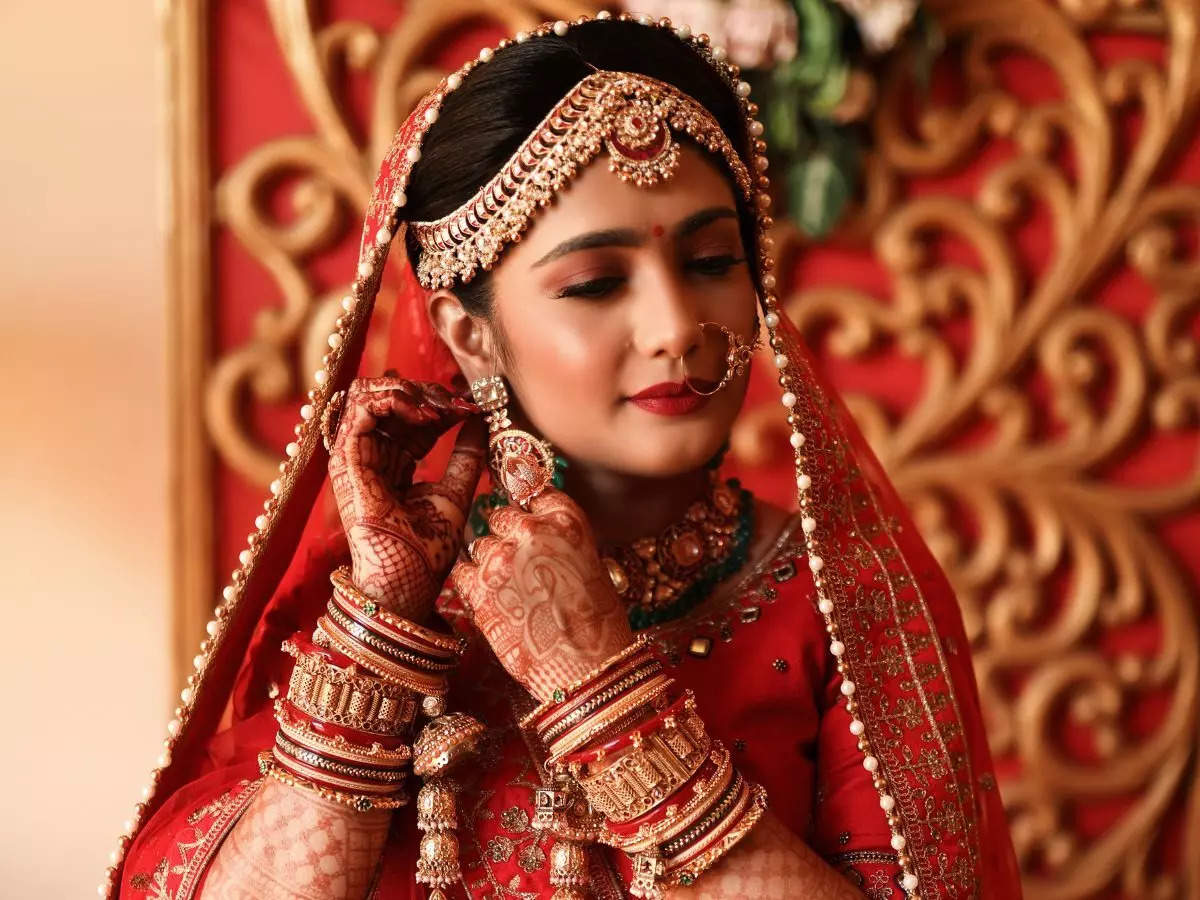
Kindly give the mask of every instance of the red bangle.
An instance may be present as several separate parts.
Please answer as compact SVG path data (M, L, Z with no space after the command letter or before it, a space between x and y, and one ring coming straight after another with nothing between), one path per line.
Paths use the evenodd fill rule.
M349 567L344 566L331 573L331 581L334 587L334 596L343 610L365 625L378 632L387 629L392 639L404 645L419 649L433 656L451 660L460 655L463 649L463 641L459 636L425 627L409 619L389 613L381 608L377 601L363 594L350 578Z
M335 591L327 603L326 616L332 618L341 629L356 639L398 663L424 671L439 672L453 668L457 660L453 654L439 653L416 641L397 639L397 633L378 627L378 622L365 615L359 608L346 601Z
M322 658L331 664L343 669L352 668L357 671L364 668L346 655L335 649L321 646L314 643L304 632L298 631L283 643L283 648L287 653L289 641L298 653L288 655L314 655Z
M307 714L286 698L282 703L281 711L293 724L305 726L315 733L334 739L340 737L352 744L365 748L378 744L386 750L395 750L407 746L408 742L404 737L386 736L334 724Z
M610 754L631 745L635 738L641 738L655 730L661 725L664 719L678 712L684 705L694 703L692 692L687 690L664 709L649 719L628 731L595 748L575 751L554 762L559 765L600 761Z
M666 817L668 808L675 803L675 798L694 787L697 782L714 776L718 770L718 764L710 755L691 778L649 812L642 816L624 823L606 822L605 829L620 837L634 834L642 827L656 824Z
M270 749L275 763L293 775L326 789L339 792L352 791L363 794L384 796L404 794L405 787L403 783L372 783L354 779L340 781L317 768L307 765L284 751L276 744Z
M544 741L549 741L560 735L551 732L561 728L561 723L578 714L578 710L590 703L594 705L591 714L600 711L604 702L603 697L607 694L612 695L616 687L639 673L647 677L661 671L661 662L647 652L630 658L596 680L593 684L553 707L535 720L528 718L522 721L522 727L532 727ZM581 717L567 727L572 727L582 721ZM618 694L610 698L616 700Z

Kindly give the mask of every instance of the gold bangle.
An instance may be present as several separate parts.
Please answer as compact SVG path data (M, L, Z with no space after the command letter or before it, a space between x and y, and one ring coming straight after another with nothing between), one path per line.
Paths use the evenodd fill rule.
M316 794L324 799L350 807L360 812L365 812L374 809L394 809L407 805L408 797L403 792L389 797L373 797L330 789L293 774L277 763L270 751L263 751L258 756L259 769L262 774L290 787L301 789Z
M454 668L456 660L440 660L414 652L399 645L365 626L355 618L347 614L332 598L328 603L325 615L339 626L341 630L358 642L375 651L379 652L399 666L411 668L416 671L433 673L444 672Z
M689 838L693 840L709 827L701 828L699 824L707 815L729 795L730 802L735 796L742 776L732 767L727 750L717 763L717 768L706 784L697 788L697 792L680 809L675 815L653 825L640 827L634 834L617 834L608 829L602 841L631 855L643 852L663 853L666 846L678 841L682 834L692 832ZM724 803L726 811L730 803Z
M458 636L437 631L420 625L407 618L399 616L382 609L377 601L363 593L351 580L349 566L343 566L331 572L331 581L336 592L372 621L385 625L395 632L397 641L404 635L431 649L455 657L461 655L464 643Z
M613 683L638 670L656 667L661 669L661 664L650 654L638 654L613 667L611 671L585 686L577 694L546 713L536 724L537 731L543 738L557 727L564 719L573 715L580 705L587 703L598 693L605 692ZM530 727L532 717L532 713L522 719L522 727Z
M748 802L739 811L739 818L710 845L697 856L682 864L675 863L668 866L667 880L675 885L688 886L694 883L698 877L711 867L747 834L760 820L767 807L767 794L763 787L755 784L750 786Z
M592 806L602 812L610 822L624 823L644 815L666 801L691 779L709 757L712 741L702 729L698 735L685 727L672 723L647 735L598 772L577 779Z
M416 699L411 690L370 675L361 674L351 668L341 668L314 653L305 653L290 639L283 643L282 649L296 659L289 682L288 699L307 715L342 726L387 736L400 735L410 727L416 716Z
M589 695L578 705L548 726L539 729L539 737L545 742L549 743L561 736L564 732L610 701L654 675L661 673L661 665L656 660L644 665L634 667L633 671L625 671L623 677L618 673L614 675L615 681L606 680L599 686L594 694Z
M331 642L334 648L385 681L425 695L444 696L447 691L447 682L444 677L426 676L419 672L405 668L359 643L323 614L318 621L318 627Z
M376 784L368 783L352 777L345 777L309 764L284 752L276 742L271 751L276 764L283 767L294 775L334 789L370 796L391 796L403 787L395 784Z
M281 729L291 740L314 751L333 755L339 758L374 765L399 767L406 764L412 760L411 746L405 744L390 750L375 742L368 746L350 741L341 736L330 737L312 730L306 722L294 720L288 715L282 701L277 700L275 704L275 718Z
M521 720L521 725L525 727L550 711L557 705L571 699L582 687L600 676L606 671L622 662L648 645L648 638L641 634L627 647L605 660L585 675L565 687L555 689L550 699L543 701L534 710Z
M674 685L674 679L660 673L640 684L569 731L551 745L548 765L556 765L562 757L586 745L599 735L609 729L623 716L639 706L651 704Z
M291 760L295 760L310 768L337 777L360 780L365 784L370 783L372 787L388 786L393 787L408 776L404 768L375 768L345 763L328 757L290 739L281 731L276 733L276 748Z
M725 751L725 765L714 777L711 790L697 795L695 805L684 815L671 822L671 827L662 829L655 835L655 843L666 857L671 857L680 853L727 815L743 789L744 777L728 763L728 751Z

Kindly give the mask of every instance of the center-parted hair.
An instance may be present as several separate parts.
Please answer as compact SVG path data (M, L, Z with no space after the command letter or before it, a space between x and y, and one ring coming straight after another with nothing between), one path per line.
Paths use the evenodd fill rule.
M565 36L548 35L513 44L497 51L492 60L468 73L461 86L447 95L436 122L428 129L407 187L403 218L408 221L427 221L441 218L472 198L498 171L566 93L595 68L644 74L671 84L700 103L712 114L741 158L748 158L743 116L738 99L710 64L670 31L613 19L572 26ZM451 287L471 315L488 317L492 297L490 272L480 272L469 282ZM735 189L742 225L743 241L751 250L754 220ZM406 250L415 271L420 251L411 232L406 237Z

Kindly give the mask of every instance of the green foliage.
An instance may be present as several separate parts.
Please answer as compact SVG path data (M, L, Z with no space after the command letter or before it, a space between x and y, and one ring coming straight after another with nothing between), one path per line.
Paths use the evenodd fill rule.
M853 68L866 66L866 57L854 20L832 0L791 0L797 17L799 39L796 56L770 70L747 74L759 100L773 172L786 190L785 206L789 215L807 235L817 238L830 234L854 196L860 180L865 139L862 125L837 121L833 115L845 97ZM917 82L926 87L933 61L942 46L934 21L919 10L912 27Z

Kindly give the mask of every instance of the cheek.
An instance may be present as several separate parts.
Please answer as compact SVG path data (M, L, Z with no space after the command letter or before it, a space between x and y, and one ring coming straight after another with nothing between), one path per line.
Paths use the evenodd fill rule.
M595 411L598 405L610 405L614 394L620 360L619 343L596 316L543 316L530 322L521 332L508 332L510 354L514 370L512 379L528 412L535 417L539 410L561 416L564 410Z

